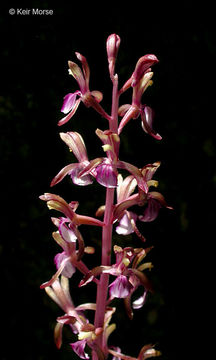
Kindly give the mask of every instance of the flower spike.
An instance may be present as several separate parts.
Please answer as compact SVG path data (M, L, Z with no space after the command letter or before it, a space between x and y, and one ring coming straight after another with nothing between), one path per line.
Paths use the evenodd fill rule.
M97 128L95 132L102 143L102 156L98 155L92 159L88 157L87 149L82 135L75 131L60 132L60 137L75 158L74 162L65 165L51 181L51 187L58 184L69 174L74 185L85 186L92 184L95 179L99 184L106 188L106 194L94 217L77 213L79 201L65 201L61 196L47 192L39 197L45 201L49 209L57 211L59 215L50 218L56 229L51 235L60 249L54 257L55 271L54 275L40 286L64 313L57 317L54 332L54 340L58 349L62 344L64 326L68 327L72 334L71 350L81 359L105 360L112 356L114 360L143 360L161 355L151 344L143 346L136 357L124 354L119 347L110 345L110 336L119 325L110 321L116 309L110 305L118 299L124 304L127 316L132 320L135 312L142 308L154 292L154 286L147 274L153 267L152 261L145 259L154 246L145 247L147 240L140 230L139 223L154 222L162 208L173 209L168 206L163 195L156 189L160 183L153 177L160 165L159 161L139 167L123 160L119 154L122 131L131 119L140 119L143 131L158 141L163 138L154 130L154 111L141 100L145 92L153 83L152 67L159 62L155 54L148 54L139 58L129 78L119 90L119 75L116 71L116 62L121 40L118 34L113 33L107 38L106 47L109 75L112 83L111 110L108 114L101 105L103 94L99 91L90 89L90 70L86 57L75 51L76 58L80 65L72 61L68 61L69 73L77 83L77 90L65 95L61 109L64 116L57 124L60 126L67 123L76 112L81 102L88 108L90 107L108 121L108 126L102 129ZM83 304L75 306L70 293L69 279L75 279L80 272L82 277L78 280L76 293L82 286L91 286L96 288L96 302L87 301ZM89 267L85 262L87 255L97 254L91 242L101 245L101 259ZM97 226L97 231L101 231L101 242L91 237L91 232L86 231L84 238L79 230L81 225ZM124 240L116 238L127 236L127 242L134 238L129 234L135 234L142 242L140 247L117 245ZM120 104L120 97L127 89L131 89L131 100L124 104ZM86 192L86 197L91 197L91 192ZM103 193L98 192L98 200ZM88 122L86 130L90 131ZM90 198L86 200L92 205ZM89 313L94 312L93 318ZM113 230L117 233L114 237Z

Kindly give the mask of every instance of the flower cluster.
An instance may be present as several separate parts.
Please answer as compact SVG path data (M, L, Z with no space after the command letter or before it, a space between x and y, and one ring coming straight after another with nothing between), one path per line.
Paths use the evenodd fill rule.
M63 326L68 325L74 335L75 341L69 345L81 359L89 359L91 352L93 360L105 360L110 353L114 359L141 360L160 355L159 351L155 350L152 345L146 345L141 349L137 358L123 354L119 348L111 346L108 342L109 335L115 330L117 324L110 324L111 318L116 309L112 304L114 298L123 299L128 318L133 319L133 310L140 309L145 303L148 293L153 292L153 287L146 274L153 267L152 263L144 260L152 247L143 247L146 240L145 236L140 233L138 222L151 222L156 219L161 208L169 208L162 194L155 190L159 181L152 179L161 163L148 164L140 168L119 158L120 136L125 126L131 119L136 119L140 116L143 130L157 140L161 140L161 136L153 129L153 110L148 106L142 103L142 97L147 88L152 85L152 66L158 63L157 57L151 54L141 57L138 61L132 74L119 90L118 85L118 76L115 72L115 65L121 38L117 34L113 34L108 37L106 44L109 74L113 85L111 114L107 113L101 104L104 95L99 91L89 91L90 70L86 58L79 53L75 53L77 58L81 63L81 68L75 62L69 61L69 74L73 76L78 84L79 90L65 95L61 111L66 115L58 123L59 127L68 122L74 115L81 101L86 107L91 107L108 122L106 130L96 129L96 136L101 140L104 156L89 160L85 143L81 135L76 131L61 132L60 137L72 153L76 160L62 168L51 182L51 187L55 186L67 176L71 178L72 183L79 186L90 186L94 181L106 188L106 199L96 211L95 217L78 214L77 209L79 205L77 201L66 202L62 197L52 193L46 193L39 198L46 202L49 209L59 212L61 216L50 218L57 229L53 232L52 236L61 249L54 259L56 271L52 278L41 285L56 304L63 310L64 314L57 318L57 322L54 333L57 347L61 348ZM102 261L90 270L85 263L85 255L94 253L94 248L85 243L80 230L81 225L86 226L96 226L102 228ZM83 275L78 287L82 287L94 281L97 288L96 301L75 306L70 295L69 280L77 270ZM136 248L132 246L123 248L117 244L113 244L113 228L119 236L135 233L141 241L142 247ZM120 95L132 88L132 103L119 106ZM86 313L87 309L95 312L94 323L90 323ZM132 296L138 287L142 289L141 294L137 299L132 301ZM134 204L143 209L141 214L134 213ZM128 173L124 179L121 170ZM116 262L112 263L112 251ZM116 191L116 203L114 195Z

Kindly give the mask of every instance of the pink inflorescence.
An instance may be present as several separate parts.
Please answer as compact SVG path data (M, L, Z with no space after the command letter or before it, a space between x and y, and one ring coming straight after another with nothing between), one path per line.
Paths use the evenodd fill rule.
M156 219L161 208L169 208L162 194L154 189L158 186L158 181L154 179L155 173L161 163L145 164L141 169L119 158L120 138L125 127L131 119L141 118L141 128L148 134L157 140L161 140L161 136L153 129L153 122L154 114L151 108L142 102L143 94L152 83L152 66L158 63L157 57L152 54L145 55L139 59L132 74L119 90L118 83L118 76L115 72L115 66L121 39L117 34L111 34L108 38L106 44L109 74L113 86L112 95L112 103L110 115L101 104L104 95L99 91L90 91L90 69L86 58L79 53L75 52L77 59L81 62L81 67L74 62L69 61L69 74L73 76L78 85L78 90L65 96L61 110L65 115L57 124L61 126L69 121L75 114L78 107L81 102L87 107L91 107L107 121L107 126L105 130L96 129L96 134L101 141L104 155L93 159L89 159L85 143L81 135L77 132L72 131L59 133L61 138L75 157L75 161L63 167L50 183L52 187L58 184L68 175L73 184L81 186L91 185L94 181L106 188L106 197L94 216L81 215L77 213L78 201L68 202L58 195L51 193L46 193L39 198L46 202L49 209L57 211L61 216L51 218L56 228L52 235L54 239L61 249L54 258L56 271L52 278L41 285L53 301L62 309L63 313L57 320L54 333L56 347L61 348L63 326L67 325L71 330L74 341L70 345L72 350L82 359L104 360L110 355L114 359L141 360L161 355L152 345L144 345L136 357L126 356L116 344L112 345L108 342L110 334L115 330L117 325L110 322L116 309L113 305L113 299L118 298L123 300L128 318L132 319L134 310L140 309L145 303L148 294L153 292L153 287L146 274L154 265L145 259L152 248L144 246L147 238L138 230L139 222L151 222ZM75 276L78 271L83 275L78 288L93 283L97 286L96 299L94 303L88 302L79 305L75 305L70 294L69 279ZM81 226L96 226L101 228L101 262L96 263L94 268L89 269L85 263L85 257L94 253L94 248L88 245L82 235ZM114 225L117 235L123 236L135 233L141 241L141 245L138 249L132 246L122 248L113 242L113 229ZM131 104L119 105L119 100L124 91L132 90ZM89 309L94 312L94 320L91 324L88 318ZM132 300L132 296L138 287L141 291L138 298ZM132 208L135 204L143 209L139 215ZM120 170L129 174L123 178ZM115 262L112 262L114 252Z

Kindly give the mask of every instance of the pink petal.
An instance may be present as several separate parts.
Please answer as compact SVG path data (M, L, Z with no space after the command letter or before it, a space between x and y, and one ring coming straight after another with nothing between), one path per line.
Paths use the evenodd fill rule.
M142 308L142 307L144 304L146 300L147 292L148 291L144 291L143 295L141 296L132 303L133 310L134 309L138 309Z
M72 109L65 117L60 120L59 119L58 126L61 126L68 122L75 113L80 103L81 99L80 98L76 100L74 105Z
M86 353L85 353L84 349L86 345L86 340L82 340L78 341L74 343L70 343L70 345L75 353L82 359L89 359L89 355Z
M52 187L53 186L57 184L61 181L63 180L63 178L71 172L73 168L77 167L77 165L75 162L74 164L70 164L66 166L62 169L60 171L53 179L51 182L50 186Z
M86 80L83 75L82 71L78 65L76 63L69 61L68 64L72 75L76 80L78 83L82 94L84 94L88 89L88 79Z
M117 172L111 164L107 163L103 163L97 167L96 170L97 173L96 178L99 184L108 188L113 188L117 187Z
M74 266L72 265L70 261L66 261L66 263L62 272L62 275L68 278L71 278L73 274L74 274L76 270ZM55 256L54 261L57 269L59 269L62 263L68 256L65 252L61 252L63 253L59 253Z
M134 229L131 223L131 218L132 218L135 222L137 219L137 215L131 212L130 213L130 217L129 219L128 213L125 213L119 222L119 224L116 228L116 232L121 235L128 235L134 232Z
M63 104L61 110L64 114L66 114L73 109L74 106L76 101L76 98L78 94L81 95L80 91L75 91L77 92L67 94L64 98Z
M65 241L69 243L73 243L76 242L77 237L76 236L74 232L70 229L69 229L65 223L65 222L64 218L60 223L59 228L59 232L61 236Z
M61 132L60 135L61 138L66 144L69 148L72 153L73 151L73 153L79 162L84 162L82 161L88 160L86 147L84 141L82 137L79 133L75 132L69 132L65 133Z
M151 198L148 200L148 204L145 210L144 211L143 215L139 216L139 220L145 222L150 222L154 221L157 217L159 212L160 207L161 209L161 205L158 201Z
M70 171L69 175L70 175L72 180L74 184L81 186L86 186L93 183L93 181L91 175L89 175L79 176L81 172L86 166L87 165L80 164Z
M120 106L118 110L118 115L122 117L124 116L131 106L131 104L125 104L121 106Z
M111 298L125 298L129 295L131 290L133 287L129 282L126 276L122 275L119 275L114 282L113 282L109 285L110 289L110 294Z

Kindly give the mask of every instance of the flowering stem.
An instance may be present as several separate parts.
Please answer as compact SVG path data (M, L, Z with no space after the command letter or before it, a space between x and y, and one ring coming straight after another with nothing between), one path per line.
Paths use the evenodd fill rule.
M112 234L112 232L113 224L112 226L113 211L115 188L106 188L106 197L104 219L104 225L102 231L102 265L107 266L111 265ZM106 308L107 302L107 297L109 281L109 274L102 273L100 277L100 281L97 287L96 309L95 318L95 323L94 321L95 328L103 327ZM110 130L117 133L118 125L118 77L116 74L113 79L112 109L110 125ZM106 337L101 335L98 339L98 345L106 352ZM93 351L93 360L97 360L97 354ZM118 154L115 155L118 157Z

